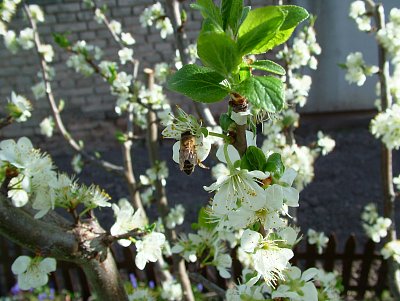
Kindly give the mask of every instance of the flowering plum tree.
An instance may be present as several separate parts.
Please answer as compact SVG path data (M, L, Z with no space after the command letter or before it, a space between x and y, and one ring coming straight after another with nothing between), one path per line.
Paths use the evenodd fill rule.
M396 300L400 297L400 283L396 277L399 271L398 250L399 245L397 239L394 215L396 193L395 195L394 184L398 183L398 178L393 178L392 153L393 149L399 149L400 145L399 128L400 122L398 73L400 69L399 61L400 53L399 42L400 10L396 8L391 9L389 16L389 22L386 22L385 17L384 5L373 0L359 0L351 3L349 16L356 21L359 30L370 33L375 35L378 46L378 66L370 66L365 63L362 53L358 52L349 54L343 67L347 69L346 80L359 86L363 85L367 77L377 73L379 77L376 90L378 98L376 104L379 112L370 123L370 131L375 137L382 139L382 158L381 162L384 216L380 217L374 204L370 204L366 206L362 215L363 226L367 234L373 241L377 242L386 237L387 245L381 250L385 258L389 260L390 272L388 276L392 294ZM390 72L392 66L394 71Z
M167 78L167 88L185 95L199 103L207 124L180 109L173 115L160 86L169 68L165 64L156 66L155 71L146 68L147 85L138 83L139 61L134 58L134 38L129 32L123 32L120 22L107 18L107 9L90 0L85 1L97 21L105 25L119 47L118 54L119 62L103 60L101 48L79 41L71 41L66 34L54 34L55 42L69 54L67 65L86 76L97 75L110 85L110 93L117 97L116 112L126 117L127 130L116 135L123 147L124 166L118 166L89 153L67 130L60 115L65 104L55 99L50 81L56 75L50 65L54 56L53 47L42 42L36 25L46 20L39 6L26 4L16 0L5 0L1 5L0 32L9 51L35 49L39 57L41 71L40 82L32 89L37 98L46 97L53 113L41 123L42 133L51 137L54 125L78 154L73 160L77 171L82 168L82 158L124 177L129 187L130 197L111 204L109 195L95 185L86 186L65 174L56 172L50 157L34 147L27 137L0 142L1 181L0 208L0 233L35 253L35 257L20 256L12 266L22 290L46 284L48 273L55 270L55 260L63 260L75 263L83 269L89 281L93 295L99 300L153 300L153 292L136 290L128 297L120 278L109 246L116 242L125 247L134 244L137 251L135 262L138 269L144 269L148 262L154 262L163 288L160 298L168 300L195 300L185 261L198 263L198 267L214 266L222 278L231 278L231 250L235 248L244 267L240 283L225 291L196 274L190 275L227 300L267 300L283 298L294 300L333 300L337 297L328 275L312 268L302 272L288 262L294 256L292 248L298 241L298 229L289 226L289 207L299 207L299 192L293 186L297 172L285 164L281 154L257 147L257 123L264 114L278 114L285 105L284 83L278 76L286 75L285 69L273 61L256 59L254 55L260 55L286 42L300 23L309 17L306 9L292 5L270 6L253 9L244 6L242 0L222 1L220 7L210 0L199 0L191 6L200 11L204 19L197 43L197 52L202 64L189 63L188 50L178 45L181 64L177 63L177 71ZM158 120L164 125L163 136L177 141L173 146L173 159L186 174L194 173L209 154L213 143L220 141L216 156L226 167L213 184L203 188L213 194L210 204L201 209L194 233L176 235L175 226L183 222L184 207L169 208L165 188L168 171L157 150ZM140 19L144 26L156 26L163 38L174 32L178 40L182 38L177 31L180 20L176 16L176 1L166 1L169 19L160 3L146 9ZM146 130L151 167L138 180L133 170L131 153L134 125ZM2 128L13 121L22 122L31 116L32 107L27 99L13 92L6 110L8 116L1 121ZM112 207L116 220L108 232L102 228L94 215L94 208ZM8 27L18 5L21 5L29 23L18 35ZM226 101L228 110L220 117L218 129L211 117L204 104ZM158 205L161 223L149 223L144 202L154 198ZM312 280L318 281L327 288L318 292ZM64 209L71 218L61 217L55 208ZM168 267L163 258L172 254L172 267ZM141 186L148 187L140 194ZM268 74L262 76L253 70Z

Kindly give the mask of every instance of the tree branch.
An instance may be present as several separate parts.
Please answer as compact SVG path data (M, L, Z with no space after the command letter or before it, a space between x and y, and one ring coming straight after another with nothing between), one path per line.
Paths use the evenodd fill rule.
M39 219L35 219L29 214L19 208L14 207L6 197L1 192L0 197L0 233L9 239L33 252L38 253L58 259L68 261L74 261L78 255L78 243L75 236L72 231L68 231L56 225L45 222Z

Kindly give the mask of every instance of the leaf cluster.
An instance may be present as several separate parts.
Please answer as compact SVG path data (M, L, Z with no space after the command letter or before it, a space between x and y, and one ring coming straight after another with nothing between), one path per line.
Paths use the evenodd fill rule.
M204 19L201 31L197 41L197 51L203 66L199 66L194 64L186 65L169 78L168 87L172 90L183 94L198 102L209 103L221 101L229 94L236 93L246 98L255 108L273 113L281 110L284 103L284 92L282 80L272 75L285 75L285 70L280 65L268 60L256 60L248 59L248 55L255 55L264 53L287 41L298 24L308 17L307 11L303 8L294 5L270 6L254 9L244 6L242 0L222 0L220 6L216 5L213 0L199 0L190 6L200 11ZM253 70L260 70L271 74L263 76L253 75Z

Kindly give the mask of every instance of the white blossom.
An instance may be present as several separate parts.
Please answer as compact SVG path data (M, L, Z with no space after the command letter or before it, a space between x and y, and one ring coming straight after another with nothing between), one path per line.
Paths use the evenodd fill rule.
M181 225L182 224L184 220L185 209L180 203L173 208L171 208L166 218L166 224L165 226L170 229L172 229L176 227L177 225Z
M14 31L10 30L9 30L3 35L4 43L4 44L9 51L14 54L16 54L18 51L18 44L16 34Z
M163 281L162 286L161 297L165 300L171 301L175 301L182 300L183 294L182 288L180 284L174 280Z
M398 240L394 240L385 244L381 251L382 256L386 259L393 257L393 258L396 262L400 264L400 241Z
M135 39L134 39L130 33L128 33L122 32L121 35L121 40L125 45L130 46L136 43Z
M317 144L321 149L321 153L322 155L326 155L332 151L334 149L335 145L335 140L334 140L328 136L323 134L322 131L318 131L317 135L318 137Z
M361 0L358 0L351 3L350 8L349 16L353 19L354 19L360 31L370 31L371 29L371 17L367 14L367 10L365 4L365 2Z
M385 111L380 113L371 121L370 130L373 135L377 138L380 138L385 145L390 149L400 149L400 105L394 104Z
M19 36L17 40L18 44L24 49L27 50L33 48L35 44L34 43L34 34L33 29L28 27L20 31Z
M48 281L48 274L56 270L56 260L52 258L44 258L39 257L31 258L27 256L19 256L13 263L11 268L13 273L18 276L18 286L23 290L27 290L31 288L36 288L45 285Z
M54 129L54 121L52 116L51 116L44 118L40 124L40 130L41 134L46 136L50 138L51 137L52 137Z
M135 244L137 251L135 262L136 266L141 270L143 270L147 262L156 262L162 255L161 249L165 242L165 238L164 234L156 232L152 232L144 237L143 240L138 240Z
M118 73L116 78L113 83L113 88L120 93L123 92L127 93L129 90L130 85L131 87L132 75L129 75L125 72L121 72L119 73Z
M54 51L52 46L48 44L42 44L38 46L38 51L43 57L46 62L52 62L53 60L54 55Z
M97 8L95 10L95 14L94 18L96 21L96 22L100 24L104 22L105 18L105 16L101 9Z
M133 50L125 47L125 48L122 49L118 51L118 52L119 57L122 65L126 64L126 62L129 62L133 60Z
M121 32L122 28L121 23L115 20L111 20L109 24L110 28L115 34L119 35Z
M144 227L147 223L144 211L139 208L135 213L132 206L127 199L120 199L117 206L116 204L112 204L112 208L116 217L116 221L110 230L111 235L115 236L125 234L135 229L139 229ZM128 239L121 239L117 241L121 245L125 247L129 246L132 242Z
M318 232L313 229L309 229L307 233L308 241L309 244L313 245L315 244L317 248L318 254L322 254L324 248L325 249L327 245L327 244L329 241L328 237L323 233L325 232Z
M45 18L44 19L44 14L41 8L37 5L33 4L34 5L29 5L29 10L31 14L33 20L35 20L37 22L44 22Z
M317 275L318 271L316 268L311 268L307 270L302 273L298 267L293 266L288 269L284 272L285 276L285 279L284 283L279 285L276 291L272 292L272 298L288 298L292 301L318 301L318 294L317 290L315 286L310 280Z
M36 100L38 100L46 96L46 87L44 82L42 81L40 81L40 82L31 87L32 92Z
M10 115L14 117L17 122L23 122L27 121L28 118L31 117L31 112L33 109L31 103L24 96L16 94L14 91L11 94L11 99L8 99L7 111L8 111Z
M366 65L366 64L363 58L363 54L360 52L354 52L356 53L351 53L347 56L346 61L346 66L347 70L345 78L349 83L355 83L359 86L361 86L366 82L366 77L378 72L378 67Z

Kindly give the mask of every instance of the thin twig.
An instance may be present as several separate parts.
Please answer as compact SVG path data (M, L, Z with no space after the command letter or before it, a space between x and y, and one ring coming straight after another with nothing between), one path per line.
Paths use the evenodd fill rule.
M36 23L33 19L30 11L28 6L24 3L23 7L32 29L34 33L34 40L35 46L40 62L41 69L42 73L42 77L45 85L46 96L51 108L57 127L62 135L71 147L76 151L82 155L85 159L90 161L106 169L117 173L122 175L123 169L122 167L101 159L99 159L85 152L78 142L73 138L66 128L61 117L60 112L55 99L47 72L48 68L47 64L39 50L41 43L37 28Z
M154 167L160 160L159 148L158 143L159 143L158 132L158 124L155 122L157 118L156 114L152 111L149 111L147 115L147 141L148 149L151 165ZM169 208L168 201L165 189L161 181L158 177L155 183L157 204L159 213L160 214L164 225L166 237L171 244L175 243L177 239L177 235L176 231L165 226L167 217L169 212ZM177 254L173 254L172 258L174 271L181 284L183 292L183 300L188 301L195 301L190 281L183 258ZM147 88L151 91L154 87L154 70L146 68L145 72L147 76Z

